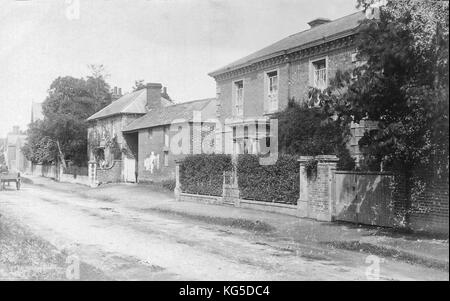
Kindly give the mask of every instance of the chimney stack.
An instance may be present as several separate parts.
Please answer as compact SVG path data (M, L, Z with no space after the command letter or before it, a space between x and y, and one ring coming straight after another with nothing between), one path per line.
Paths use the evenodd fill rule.
M331 22L331 20L326 18L319 18L315 19L307 23L312 28L325 24Z
M153 108L161 106L161 96L162 84L158 83L147 83L146 85L147 99L147 109L149 110Z
M14 126L13 127L13 134L17 134L16 135L20 133L20 127L16 125Z

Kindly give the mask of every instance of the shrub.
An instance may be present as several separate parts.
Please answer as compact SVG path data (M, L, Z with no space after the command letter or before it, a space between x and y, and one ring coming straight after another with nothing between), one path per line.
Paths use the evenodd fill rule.
M223 154L201 154L197 155L190 155L184 158L180 165L180 178L181 190L187 193L207 195L218 196L222 196L223 180L223 172L232 170L232 165L231 156Z
M176 180L174 179L166 179L161 182L162 187L170 191L174 191L176 186Z
M258 156L254 155L240 155L238 159L237 169L238 177L238 182L241 194L241 198L245 199L281 203L296 204L299 194L299 165L295 156L284 154L280 155L276 163L272 165L260 165Z
M311 108L304 104L300 104L291 99L287 108L275 116L278 120L278 135L280 152L293 155L315 156L318 155L329 155L334 154L339 158L338 169L350 170L354 169L355 164L346 145L348 139L350 134L348 126L343 124L329 116L327 112L321 108Z

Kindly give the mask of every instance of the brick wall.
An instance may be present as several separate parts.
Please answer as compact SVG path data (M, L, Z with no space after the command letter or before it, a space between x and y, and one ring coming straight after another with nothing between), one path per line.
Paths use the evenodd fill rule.
M122 161L118 160L115 160L111 166L107 168L102 168L104 169L97 168L96 175L96 179L98 183L98 184L111 183L115 183L122 182Z
M328 78L331 79L335 74L337 70L347 70L353 67L352 59L352 55L355 51L354 47L349 48L339 49L313 56L303 58L297 61L275 65L224 80L217 81L218 103L218 114L222 121L233 116L233 86L236 81L243 80L244 84L244 117L258 117L264 115L265 79L265 75L267 71L277 70L279 75L279 93L278 97L279 105L279 110L283 110L287 105L289 97L293 97L297 100L302 101L306 99L308 88L311 84L311 61L322 58L327 58L328 66Z
M448 234L449 230L449 183L448 178L437 180L435 179L431 180L430 186L422 192L411 198L411 205L409 217L409 225L413 230L431 232L442 232Z
M168 179L175 179L175 162L185 157L186 153L176 154L172 153L170 146L170 143L174 143L174 136L178 134L178 131L172 129L168 131L169 137L169 147L165 146L164 141L164 127L170 127L168 126L160 126L149 129L139 130L138 143L139 152L138 161L138 178L139 182L157 182ZM208 126L199 124L194 127L192 122L188 124L180 124L180 126L188 127L189 139L189 148L185 151L189 154L202 152L202 144L207 134L214 130ZM153 164L153 170L149 164L151 158L155 158L155 164ZM166 166L164 156L168 156L167 164ZM182 148L182 143L178 145Z

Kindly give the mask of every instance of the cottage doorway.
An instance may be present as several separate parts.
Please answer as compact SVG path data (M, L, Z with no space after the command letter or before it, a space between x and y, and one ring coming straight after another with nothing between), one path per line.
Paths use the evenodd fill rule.
M124 157L124 181L127 182L135 183L136 181L136 160L133 158Z

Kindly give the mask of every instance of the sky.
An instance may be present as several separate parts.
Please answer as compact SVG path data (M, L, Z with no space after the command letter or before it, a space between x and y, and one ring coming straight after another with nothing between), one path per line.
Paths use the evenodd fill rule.
M4 137L15 124L25 130L31 118L31 102L44 102L51 82L59 76L86 77L90 73L88 64L104 65L108 75L107 82L112 86L122 87L123 92L130 92L135 81L142 79L146 82L159 82L167 87L169 95L178 102L211 97L215 97L215 83L208 73L262 48L287 36L309 28L307 22L318 17L335 19L356 11L356 0L172 0L0 0L0 137Z

